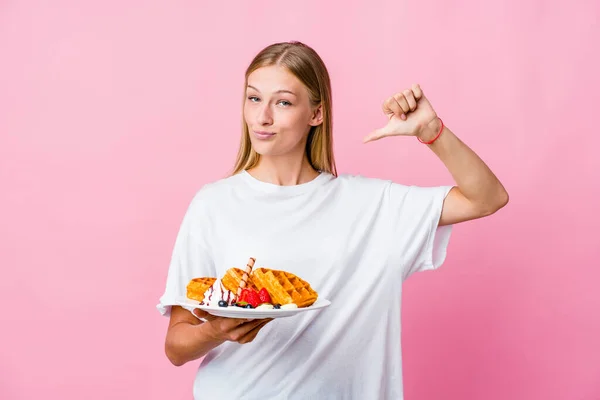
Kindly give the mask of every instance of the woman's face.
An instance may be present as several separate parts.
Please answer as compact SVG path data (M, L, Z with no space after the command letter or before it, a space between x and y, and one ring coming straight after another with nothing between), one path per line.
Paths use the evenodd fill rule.
M317 107L311 105L306 87L292 74L284 67L277 66L261 67L249 74L244 107L244 117L248 128L253 149L262 156L277 156L299 154L304 154L307 137L311 126L319 125L322 121L321 106Z

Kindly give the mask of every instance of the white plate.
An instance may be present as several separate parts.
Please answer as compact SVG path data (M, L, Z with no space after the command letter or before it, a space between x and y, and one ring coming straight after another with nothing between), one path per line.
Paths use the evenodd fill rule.
M212 315L222 317L252 319L277 318L289 317L304 312L322 309L330 305L331 301L324 299L318 299L310 306L301 308L289 309L270 309L266 310L248 309L234 306L224 307L200 305L198 301L183 297L178 300L179 305L190 308L197 308L205 311Z

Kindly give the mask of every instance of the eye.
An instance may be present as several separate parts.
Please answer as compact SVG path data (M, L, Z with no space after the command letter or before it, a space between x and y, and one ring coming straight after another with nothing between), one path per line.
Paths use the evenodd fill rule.
M252 101L250 102L255 102L259 101L259 98L255 96L248 96L248 100Z
M282 100L277 104L280 104L285 107L291 106L292 105L289 101L283 100Z

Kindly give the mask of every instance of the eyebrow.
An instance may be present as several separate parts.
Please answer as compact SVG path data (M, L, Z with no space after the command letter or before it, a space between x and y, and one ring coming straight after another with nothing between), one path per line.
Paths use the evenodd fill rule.
M288 93L295 96L297 95L293 92L285 89L281 89L275 92L276 93ZM250 85L247 85L247 87L252 89L258 92L261 92L258 89Z

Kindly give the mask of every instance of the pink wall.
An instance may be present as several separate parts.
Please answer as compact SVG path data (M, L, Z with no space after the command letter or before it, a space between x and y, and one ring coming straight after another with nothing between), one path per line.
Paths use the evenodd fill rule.
M600 146L598 56L600 5L591 0L568 6L565 1L396 1L364 2L353 8L320 1L274 2L229 2L106 1L102 2L3 2L0 6L0 291L3 313L0 346L0 399L189 399L196 363L175 369L162 354L167 321L153 308L162 292L173 240L188 202L201 185L222 176L232 164L238 140L242 74L252 55L269 42L293 39L305 41L322 54L333 76L337 157L340 170L425 185L452 182L437 158L415 140L396 138L364 145L361 137L384 122L379 105L386 96L418 80L446 123L484 158L503 180L512 197L509 206L491 218L456 227L447 264L439 271L416 276L407 282L405 295L404 346L407 399L600 400L600 251L599 247L600 161L592 158Z

